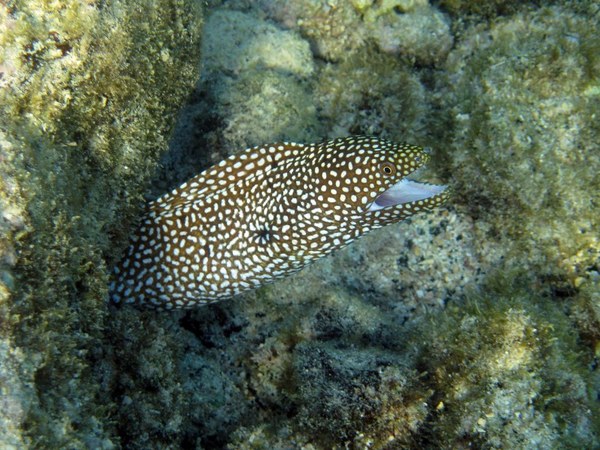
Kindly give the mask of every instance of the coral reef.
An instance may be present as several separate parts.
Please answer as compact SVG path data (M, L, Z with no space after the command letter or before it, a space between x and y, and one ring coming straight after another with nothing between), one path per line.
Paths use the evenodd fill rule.
M190 103L184 109L174 134L171 150L161 162L165 168L153 184L155 197L180 184L205 168L218 162L231 153L252 146L280 140L291 140L299 142L311 142L319 140L324 135L324 129L318 121L310 80L315 71L315 65L307 42L294 32L283 30L250 14L234 10L216 9L206 20L202 50L202 78ZM206 148L207 152L199 151Z
M369 30L369 34L377 44L382 52L395 55L400 55L420 65L436 65L444 61L453 43L449 28L449 22L446 16L435 8L431 7L426 3L415 7L400 9L396 5L392 13L381 15L374 19L372 15L365 18Z
M426 1L386 0L381 2L305 0L289 2L281 0L260 2L261 7L271 17L291 29L296 29L310 41L316 55L331 61L341 61L371 42L376 42L384 53L399 55L426 65L440 63L453 45L448 22L442 13Z
M398 141L421 142L424 136L425 117L428 111L426 93L420 78L405 65L391 56L381 54L370 49L362 49L338 64L330 64L321 68L317 75L315 102L318 105L320 120L332 134L342 136L349 134L368 134L388 136ZM391 123L397 123L396 127L390 128L386 126Z
M600 105L598 75L600 71L600 41L588 16L553 7L498 20L489 31L475 26L465 33L462 43L451 54L447 62L447 76L440 97L449 122L436 128L449 131L441 138L452 143L444 148L460 195L472 214L493 225L492 231L510 250L505 252L517 266L529 265L546 277L568 277L571 284L580 283L592 273L597 272L600 259L600 240L596 231L600 226L600 218L594 206L600 203L600 154L597 137L600 131L595 115Z
M182 152L198 160L181 169L171 161L165 172L195 171L258 139L272 140L263 123L272 123L272 136L338 135L368 133L432 145L437 169L455 182L456 208L421 217L378 232L289 279L234 300L184 314L154 318L151 313L124 310L114 313L112 334L119 336L115 358L121 375L112 395L129 399L118 420L121 424L134 416L137 428L122 431L130 448L159 447L168 443L216 448L327 448L552 447L597 446L599 432L594 421L600 381L594 363L598 350L597 282L593 239L579 242L574 254L560 230L573 228L572 220L595 220L577 204L569 215L562 208L578 194L590 200L594 178L588 169L556 163L553 139L566 148L578 142L593 142L598 131L583 113L572 118L588 125L572 129L570 142L554 135L565 128L557 114L546 117L547 132L536 151L519 148L520 127L536 124L531 115L526 125L507 120L514 108L531 113L542 104L526 75L536 73L530 65L553 56L540 52L534 60L535 39L522 39L523 27L546 28L545 51L571 40L571 25L587 30L590 16L575 10L527 8L489 23L465 21L452 51L448 19L422 1L397 12L391 2L355 2L327 10L323 2L311 13L295 2L277 3L261 11L303 36L262 22L259 12L246 6L243 13L218 8L208 20L212 38L206 35L204 75L196 97L205 104L190 114L203 131L196 149ZM418 14L424 7L440 19L440 53L400 49L398 55L379 46L369 26L407 14ZM530 189L557 189L561 182L579 176L578 186L561 201L539 208L557 227L544 228L527 203ZM548 232L560 240L565 255L586 255L585 270L575 273L547 254L552 250ZM581 58L592 61L595 38L588 35L567 59L556 52L552 62L563 71ZM550 161L538 181L524 174L528 162L541 148ZM279 90L256 97L253 87L283 79L293 87L289 104ZM585 101L594 101L593 73L594 64L579 72ZM327 25L336 14L348 19L345 38L336 43ZM254 42L263 42L261 48L276 48L271 38L283 42L281 65L256 50ZM546 90L562 80L559 69L542 65L550 78ZM290 104L303 105L292 128L287 131ZM304 30L304 20L324 25ZM222 45L237 57L217 54ZM512 154L498 152L499 148L520 149ZM148 418L146 411L164 411ZM306 54L308 40L314 55ZM131 338L124 330L136 330Z
M185 1L126 4L115 0L106 3L66 2L60 9L30 1L0 6L0 109L0 312L0 445L9 448L375 448L597 448L599 444L600 273L598 232L600 59L596 2L534 2L398 0L211 1L203 43L202 77L180 116L169 152L150 188L155 196L242 147L285 138L306 141L362 132L433 147L432 172L453 184L455 199L452 206L379 231L288 279L235 299L195 311L172 314L106 307L106 264L114 263L165 144L176 113L194 84L198 68L200 20L196 6Z
M509 280L501 273L490 277L480 293L470 292L464 301L453 302L442 314L426 314L405 328L394 322L394 314L383 313L381 307L368 307L362 299L336 291L321 294L320 299L305 298L300 324L270 338L255 352L250 365L261 372L252 391L260 403L279 413L266 424L263 420L237 430L232 448L269 448L281 441L310 444L319 448L454 448L468 445L483 448L517 447L576 448L577 443L596 443L598 430L593 418L598 410L587 389L594 383L593 374L582 362L577 336L561 305L550 302L529 289L526 278L515 275ZM299 313L292 306L291 317Z
M213 113L228 119L223 134L225 148L239 149L284 139L307 141L315 137L316 113L306 79L314 73L314 65L308 43L295 33L281 30L250 15L235 11L216 11L207 19L203 49L205 70L203 77L213 98L219 99L213 106Z
M106 322L106 273L104 255L111 261L116 247L128 236L120 224L130 221L139 209L142 191L154 170L174 121L172 116L197 79L201 15L194 3L185 1L129 2L113 1L97 3L76 1L54 2L18 1L0 4L0 38L1 58L0 121L2 233L2 284L0 301L3 360L1 375L3 402L0 439L2 448L113 448L118 442L113 423L108 419L115 406L111 399L100 395L100 383L91 367L103 357L103 326ZM109 230L116 241L109 245Z
M513 447L518 448L576 448L584 442L593 447L598 439L598 424L593 423L598 407L591 398L588 390L593 384L593 375L580 356L581 348L572 324L560 305L532 291L526 280L513 273L491 276L479 294L473 294L463 303L452 305L443 316L436 316L434 326L426 325L428 340L418 358L417 366L429 374L427 382L435 393L431 399L436 408L428 426L433 443L440 447L458 447L466 441L479 448Z

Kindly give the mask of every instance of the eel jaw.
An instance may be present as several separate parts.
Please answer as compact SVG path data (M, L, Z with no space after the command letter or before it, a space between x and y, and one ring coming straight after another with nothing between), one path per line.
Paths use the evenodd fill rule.
M367 212L374 212L386 208L427 199L433 197L442 193L447 187L446 185L437 185L419 182L404 178L400 181L389 188L378 196L367 209Z

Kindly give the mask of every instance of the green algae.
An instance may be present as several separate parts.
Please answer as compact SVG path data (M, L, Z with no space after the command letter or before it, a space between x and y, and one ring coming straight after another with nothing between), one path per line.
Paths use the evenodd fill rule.
M500 0L471 0L467 1L463 0L440 0L440 6L456 15L465 14L472 14L487 17L495 17L501 15L508 15L514 13L524 6L527 7L527 3L532 4L539 3L537 2L528 2Z
M373 1L299 0L291 2L281 0L262 2L262 8L273 18L287 27L298 30L302 36L310 42L314 53L319 57L331 62L342 62L348 57L372 43L377 43L384 53L398 54L417 61L421 64L437 64L444 59L452 43L446 18L438 9L425 0L395 0Z
M402 140L435 144L438 169L456 182L458 209L384 231L295 277L231 302L172 316L126 309L104 315L105 263L117 257L109 247L109 237L121 243L172 122L170 117L194 79L197 29L184 27L192 35L171 32L172 17L132 16L106 4L88 23L102 22L107 7L116 22L99 28L82 77L69 70L64 84L55 66L78 50L77 38L69 51L62 33L37 38L20 61L40 76L29 96L37 106L58 97L42 115L45 133L27 120L28 103L14 110L1 138L2 174L2 246L2 365L12 382L6 410L13 422L0 424L11 445L150 448L326 448L555 447L598 446L598 430L593 430L599 381L592 362L598 357L598 291L593 190L594 150L584 155L576 149L596 140L600 130L593 119L597 97L598 45L585 16L550 8L517 14L462 30L443 72L445 53L433 71L414 68L426 60L425 46L393 56L376 47L359 13L391 2L352 2L354 11L339 2L312 2L314 8L297 27L323 61L309 53L306 39L244 13L219 13L230 28L214 27L215 48L203 87L208 104L201 112L217 116L216 126L202 116L204 146L195 146L196 158L217 161L227 151L285 136L306 141L328 133L371 132ZM218 55L219 44L233 35L251 50L238 52ZM528 163L543 156L548 166L533 164L543 174L528 187ZM163 20L171 25L159 30L149 49L142 44ZM532 146L523 145L535 122L542 125ZM552 97L557 85L566 93L566 110ZM395 24L393 7L376 18ZM3 59L4 81L17 72ZM558 190L564 181L572 188L563 199ZM546 200L530 205L540 192L549 193ZM495 7L478 15L496 17ZM175 39L164 52L165 36ZM101 68L93 61L104 51ZM465 8L453 11L459 22ZM489 276L489 262L499 270ZM46 87L50 73L57 83ZM182 23L197 22L184 14Z
M274 69L270 58L238 58L223 57L236 67L225 76L216 69L203 86L220 114L207 147L214 162L245 140L268 139L264 124L298 104L303 105L292 133L319 120L325 133L374 132L409 140L423 139L435 145L443 158L437 167L456 181L458 209L440 217L423 218L390 231L373 236L381 243L358 243L334 259L321 261L314 268L237 300L169 318L124 310L114 316L122 377L113 394L128 399L118 422L134 417L135 429L121 430L131 448L174 445L239 448L430 448L572 447L575 442L597 447L598 433L595 429L597 377L592 368L598 340L593 258L563 292L564 271L538 253L540 222L527 223L534 213L515 193L516 180L523 180L522 166L540 150L522 149L509 156L499 150L520 142L518 127L493 108L551 95L552 87L522 81L536 62L549 69L544 54L514 54L527 27L533 26L539 40L542 28L562 45L572 45L558 14L544 10L502 18L462 30L444 73L442 60L435 70L415 70L412 59L381 54L381 49L363 46L364 27L335 43L325 25L349 12L325 11L325 2L316 2L315 17L302 17L297 29L315 47L313 59L300 51L294 64ZM294 44L284 50L301 47L307 42L269 26L266 34ZM561 125L552 115L544 122L550 142ZM553 190L568 165L554 175L548 167L544 173ZM582 39L581 52L593 57L593 41ZM573 81L589 97L597 91L593 85ZM598 133L595 125L585 118L588 139ZM451 239L444 251L431 250L443 239ZM584 170L580 185L587 192L589 174ZM284 133L289 122L274 126L274 134ZM554 69L544 76L567 82ZM559 61L570 52L554 53L553 60ZM501 101L498 86L511 94ZM574 67L567 61L555 63L558 68ZM279 98L292 85L290 100ZM583 65L587 74L594 73L594 64ZM246 23L261 23L256 17L244 17ZM311 114L304 114L313 102L318 108ZM465 236L443 231L461 228ZM541 251L551 251L548 239ZM489 40L490 29L500 38ZM534 39L521 45L534 48ZM288 7L293 13L301 2ZM583 16L575 24L587 24ZM299 66L312 69L302 74Z
M318 122L309 80L314 74L315 68L308 42L292 31L284 30L246 13L226 10L219 10L210 15L205 26L206 37L203 41L203 77L199 88L208 99L209 107L197 112L198 121L207 120L206 116L212 116L212 121L220 124L218 129L210 129L200 138L208 142L213 135L221 148L232 153L247 147L276 141L291 140L302 142L318 139L322 134L322 128Z
M593 418L598 414L593 386L598 384L598 377L590 368L594 355L573 326L574 317L560 300L532 290L524 274L500 271L488 277L479 290L470 292L463 301L451 302L442 315L434 312L422 316L405 327L394 322L393 316L339 289L322 292L319 299L310 284L303 284L307 296L302 299L302 306L289 303L272 317L280 316L276 332L263 330L269 336L250 355L251 390L260 404L269 406L269 415L238 428L230 445L234 448L270 448L284 442L319 448L453 448L466 445L481 448L500 448L508 445L518 448L573 448L597 445L599 432ZM269 304L286 296L275 289L262 299Z
M390 138L408 142L418 142L424 135L425 117L428 111L426 104L426 95L424 87L419 77L414 74L408 66L392 56L381 54L370 48L356 52L338 64L325 66L319 72L315 100L319 107L321 121L327 128L335 130L336 134L364 134L385 135L389 133ZM396 127L388 129L386 124L397 123Z
M430 417L427 426L431 445L452 448L465 442L484 448L515 447L576 448L584 442L592 447L598 443L598 428L593 419L598 409L590 390L595 376L588 366L593 357L592 353L580 344L571 320L559 301L532 291L526 278L514 273L495 273L478 293L474 293L463 303L452 305L444 314L417 328L421 333L426 332L428 343L422 346L417 365L428 373L427 383L435 393L430 400L437 410Z
M9 401L19 404L23 414L2 419L13 423L6 444L51 448L113 448L118 441L110 415L115 405L102 395L92 366L101 356L106 311L107 279L104 257L109 250L109 230L121 243L126 237L115 220L128 222L138 209L142 191L153 171L173 123L172 115L195 82L199 48L200 14L195 5L183 1L134 4L116 1L101 3L70 1L57 3L16 1L0 7L2 88L0 92L0 136L2 155L2 211L6 219L1 249L4 256L2 309L5 314L2 324L3 337L12 355L20 355L14 363L22 379L5 378ZM19 383L27 388L24 396L10 387Z
M558 8L543 8L497 21L489 31L474 27L466 34L464 43L450 55L447 65L451 83L443 88L442 104L451 123L436 128L449 130L443 139L453 144L444 148L460 199L476 215L492 225L493 231L512 252L507 252L515 265L529 265L551 276L566 276L571 284L590 273L600 257L598 235L592 231L599 226L595 205L599 202L599 177L600 163L597 140L599 130L596 118L600 97L594 94L598 81L598 54L588 50L599 45L590 17Z

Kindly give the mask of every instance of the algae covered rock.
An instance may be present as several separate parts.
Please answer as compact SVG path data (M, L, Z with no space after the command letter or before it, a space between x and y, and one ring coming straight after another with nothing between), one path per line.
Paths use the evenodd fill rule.
M343 135L360 133L378 135L388 135L397 141L416 142L424 137L425 132L424 128L428 111L427 94L422 82L410 67L390 55L381 54L370 49L363 49L354 53L338 64L329 64L321 68L317 75L315 102L318 106L321 123L325 124L336 135Z
M519 8L528 7L535 5L539 6L540 2L536 1L530 2L525 2L508 0L440 0L441 7L458 16L472 14L492 18L498 16L511 14L519 10ZM546 5L551 2L545 2Z
M593 389L598 386L598 377L580 355L589 351L578 342L578 335L562 305L551 302L527 285L527 279L515 275L509 280L500 274L487 279L480 292L469 291L463 301L454 301L440 315L435 309L403 325L402 317L381 305L370 305L362 298L340 289L314 286L304 274L301 287L289 283L283 295L276 286L260 303L253 302L244 310L253 321L240 330L236 341L238 345L257 331L260 344L251 350L248 382L258 403L267 406L269 413L259 420L247 421L230 437L231 448L268 448L286 443L321 448L455 448L466 444L484 448L500 448L508 445L519 448L577 448L578 443L597 444L598 427L594 419L598 412ZM269 330L265 319L270 316L278 324ZM276 303L283 303L283 309L278 311ZM301 306L293 302L298 298L302 299ZM266 316L252 314L262 310Z
M547 276L567 276L571 283L596 271L600 260L600 242L597 231L600 227L598 208L600 201L600 159L598 111L600 107L600 88L597 75L600 71L600 39L595 31L598 18L557 7L536 10L497 20L490 30L475 25L465 33L462 41L450 55L446 66L448 73L440 96L450 122L445 125L451 146L445 148L457 186L457 192L473 213L492 225L494 234L502 240L515 264L544 269Z
M363 45L366 29L362 26L360 13L351 2L336 0L332 1L312 0L287 1L283 0L262 0L259 4L266 13L275 20L288 28L298 30L312 43L313 51L317 56L331 60L337 60L341 59Z
M225 148L236 150L273 141L291 139L306 141L315 138L314 130L317 126L316 113L308 79L313 75L315 68L308 42L292 31L283 30L251 15L236 11L217 10L208 18L205 29L206 35L203 46L203 82L201 89L206 90L214 102L211 112L226 120L222 134Z
M413 368L402 359L405 355L368 348L355 349L334 347L323 343L298 346L294 352L294 367L298 385L298 395L301 405L297 419L300 427L324 447L335 447L343 443L351 443L353 448L370 447L381 448L387 445L406 445L412 442L412 434L416 432L428 413L426 400L427 392L414 385L417 376Z
M127 237L121 224L129 222L139 207L141 195L166 144L173 121L173 115L197 79L201 13L194 2L91 2L69 1L57 3L18 1L0 5L0 154L2 226L1 324L3 357L2 388L8 407L1 410L2 447L86 448L110 448L118 443L113 424L105 419L115 406L109 398L99 396L100 384L94 375L93 362L101 358L106 309L107 277L104 256L110 261L117 257L109 244L111 235L120 243Z
M203 77L207 78L222 73L228 76L238 75L242 72L254 70L277 70L303 78L310 76L314 71L314 64L308 43L293 32L283 30L252 15L233 10L216 10L209 17L204 28L206 36L203 42Z
M271 17L288 28L297 30L311 42L315 55L330 61L339 62L374 41L384 53L394 54L429 65L442 61L452 45L449 23L444 14L426 0L343 1L335 0L326 0L268 1L260 1L261 8Z
M421 65L436 65L444 61L453 43L449 22L448 18L441 12L426 2L415 2L422 4L414 5L410 2L400 2L395 1L384 15L377 13L366 17L368 31L383 53L400 55ZM402 5L406 3L411 5Z
M422 323L415 328L417 343L426 334L427 342L416 345L421 348L416 365L429 374L425 381L434 393L430 401L435 408L428 426L435 446L452 449L466 442L481 448L576 448L582 445L594 447L598 441L597 405L589 389L598 385L598 375L585 365L586 358L581 358L581 352L586 350L577 342L578 336L561 306L548 300L526 286L525 279L515 277L510 280L498 275L488 279L481 292L471 294L467 300L449 308L431 324Z
M195 4L182 1L151 3L66 3L58 9L23 1L1 6L0 151L1 214L0 229L0 388L0 445L9 448L417 448L569 448L597 446L598 347L597 182L598 38L593 34L593 8L519 6L514 2L429 2L424 0L248 2L215 2L199 47L200 17ZM245 296L195 311L168 315L151 311L105 309L106 269L116 258L167 140L177 109L196 85L170 146L173 152L162 160L167 172L150 187L156 194L243 147L284 138L309 141L328 136L367 133L433 146L435 167L455 184L455 205L382 230L294 276ZM195 86L200 51L204 53L202 78Z

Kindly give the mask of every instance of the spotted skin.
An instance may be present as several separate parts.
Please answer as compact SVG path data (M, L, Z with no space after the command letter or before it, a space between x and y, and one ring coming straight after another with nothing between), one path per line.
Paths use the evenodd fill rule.
M228 298L295 272L317 259L347 245L369 231L400 220L443 203L447 195L444 191L425 199L370 211L369 207L379 195L427 162L429 155L420 147L395 143L372 137L348 137L307 145L287 142L248 149L221 162L151 203L134 234L122 260L115 268L111 292L111 301L169 309L190 308Z

